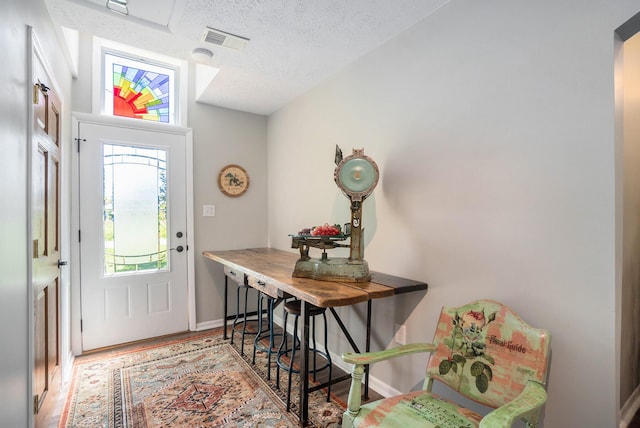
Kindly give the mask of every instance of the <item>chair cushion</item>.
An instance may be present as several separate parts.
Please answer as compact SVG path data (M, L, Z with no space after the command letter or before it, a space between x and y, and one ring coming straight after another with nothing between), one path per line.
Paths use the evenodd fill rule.
M362 405L360 412L354 422L354 427L366 427L405 428L417 426L416 422L420 421L419 427L430 428L478 428L481 419L480 415L427 391L415 391L410 393L380 400Z

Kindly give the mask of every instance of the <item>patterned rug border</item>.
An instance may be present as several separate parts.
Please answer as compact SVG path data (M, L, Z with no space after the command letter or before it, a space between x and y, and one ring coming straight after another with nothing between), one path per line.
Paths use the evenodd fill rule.
M168 346L193 340L197 340L208 337L218 340L222 342L226 341L223 337L223 328L220 327L200 332L184 333L179 333L149 340L141 341L138 343L134 342L116 346L111 349L97 350L76 356L75 361L84 364L96 360L100 360L105 358L118 357L129 354ZM184 335L184 337L176 337Z
M132 343L117 346L110 350L101 351L78 355L74 359L71 378L58 425L58 428L65 428L68 419L70 408L73 403L73 397L78 381L78 373L83 365L108 358L116 358L131 354L142 352L173 345L180 343L185 343L194 340L198 340L209 337L214 340L224 343L222 326L210 330L194 333L184 337L176 337L168 336L164 338L154 338L152 343L145 344L142 342L138 344ZM112 397L112 390L109 395ZM120 348L130 348L128 349L118 349ZM181 332L176 335L181 335Z
M187 342L208 339L212 341L199 347L198 349L211 348L226 345L231 349L237 359L242 361L246 367L264 387L266 393L272 396L275 403L292 423L297 424L299 412L298 400L292 398L291 405L291 412L286 415L286 391L276 388L276 381L266 379L266 366L252 365L252 351L253 339L250 339L251 345L247 353L247 341L245 341L245 355L241 355L237 345L231 345L228 339L222 337L223 332L222 327L183 337L160 339L154 343L135 345L128 349L114 349L105 353L92 353L78 356L74 362L72 376L58 427L62 428L66 427L72 408L75 412L74 401L74 393L78 386L79 371L86 365L100 360L124 357L130 354L142 353L179 344L186 344ZM115 376L109 384L108 400L116 400L113 404L114 408L123 408L122 383L118 380L123 375L117 374L120 370L114 370L110 376ZM109 414L108 419L114 423L113 427L124 427L124 411ZM330 398L334 405L346 410L347 404L332 392ZM144 361L148 363L159 360L166 359L166 355L153 356L148 354ZM311 411L309 417L309 426L314 427L322 425ZM175 353L171 357L193 352L197 349L189 349L184 351ZM326 395L326 389L322 389L313 393ZM309 379L311 386L318 384Z

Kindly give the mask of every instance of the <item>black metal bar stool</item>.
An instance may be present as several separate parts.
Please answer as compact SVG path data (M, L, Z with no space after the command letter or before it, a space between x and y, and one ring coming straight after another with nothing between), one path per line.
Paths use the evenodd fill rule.
M231 327L231 338L230 342L233 346L235 332L240 329L240 324L242 327L240 331L241 335L240 353L244 356L244 344L246 335L257 335L256 331L247 330L247 324L250 322L255 322L261 326L262 322L261 312L248 312L248 296L250 287L246 282L246 278L243 278L242 282L237 281L236 300L236 314ZM243 310L241 313L240 309L241 293L243 291ZM260 298L260 294L258 294L258 301Z
M258 330L254 342L252 364L255 364L257 350L258 351L267 352L267 380L271 380L271 367L272 355L279 350L276 346L275 341L276 337L281 337L283 333L274 333L273 310L284 300L280 298L276 299L264 293L260 293L258 304L258 314L263 314L264 308L263 306L265 298L267 302L267 331L263 331L263 322L258 323ZM268 344L264 345L262 341L268 338Z
M301 300L293 300L285 303L284 307L283 330L283 337L276 358L277 367L276 368L277 374L276 385L279 390L280 369L286 370L289 374L288 378L286 410L290 410L292 378L292 373L299 373L300 371L294 368L295 352L300 349L300 342L297 331L299 317L301 314ZM327 333L327 327L326 308L322 308L310 305L309 315L311 319L311 335L312 345L309 350L313 357L313 365L308 372L313 374L313 380L316 381L316 374L323 370L328 369L327 403L330 399L332 368L331 357L328 350L327 345L328 338ZM324 351L319 350L316 342L315 325L316 316L322 315L324 324ZM292 347L288 347L286 331L287 322L289 312L294 316ZM318 355L325 359L325 363L318 367L317 360ZM289 363L282 361L282 357L290 355Z

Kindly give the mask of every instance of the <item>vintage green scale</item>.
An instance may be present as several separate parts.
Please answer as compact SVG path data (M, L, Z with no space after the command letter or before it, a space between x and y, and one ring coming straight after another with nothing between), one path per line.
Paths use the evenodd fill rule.
M351 222L345 225L341 235L331 236L292 235L292 248L300 249L300 257L296 263L292 276L297 277L329 281L358 282L368 282L371 278L367 261L364 258L364 241L362 223L362 205L365 199L372 193L378 182L379 176L379 171L375 162L364 154L364 149L354 149L351 155L343 158L340 148L336 146L334 180L346 197L350 199L351 217ZM327 251L339 247L350 248L350 257L329 257ZM313 258L308 255L311 247L323 250L320 259ZM341 242L347 239L351 240L348 245Z

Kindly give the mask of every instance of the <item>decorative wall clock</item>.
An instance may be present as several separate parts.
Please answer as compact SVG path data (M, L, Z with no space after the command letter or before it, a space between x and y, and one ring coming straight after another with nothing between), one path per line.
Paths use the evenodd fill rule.
M234 164L229 164L221 169L218 176L218 186L221 192L227 196L232 197L239 197L247 191L250 179L245 169L238 165Z

